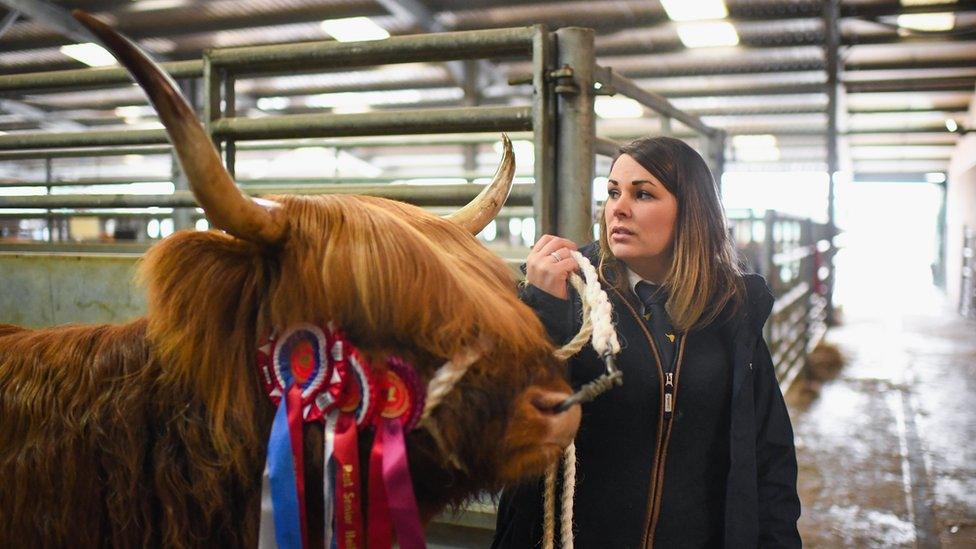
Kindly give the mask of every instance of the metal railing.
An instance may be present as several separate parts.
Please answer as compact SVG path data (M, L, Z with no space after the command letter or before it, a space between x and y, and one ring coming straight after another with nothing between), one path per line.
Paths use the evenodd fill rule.
M706 146L703 152L718 181L722 175L725 133L674 107L666 98L641 88L632 80L595 63L592 29L566 28L551 32L540 26L395 37L381 41L353 43L317 42L209 50L201 60L162 64L178 78L200 80L203 94L202 118L232 174L240 152L317 146L337 149L413 145L474 145L495 142L502 131L533 141L535 156L531 185L516 185L506 211L524 213L531 206L537 232L556 233L581 242L592 238L593 203L592 192L596 156L615 154L620 143L596 136L594 100L597 95L622 94L659 114L666 130L674 120L698 133ZM533 73L513 83L532 84L531 105L496 107L418 108L354 114L293 114L246 118L237 115L236 82L247 78L383 64L486 58L502 56L530 58ZM46 219L50 227L63 227L68 216L81 215L105 218L114 208L143 209L119 214L146 221L169 215L180 220L177 228L191 226L200 216L193 197L177 168L167 179L153 176L70 179L53 177L51 163L53 159L141 154L172 154L163 129L72 132L31 132L0 135L0 162L38 159L48 163L45 180L0 182L0 187L36 185L47 189L171 180L177 190L164 195L56 194L0 197L0 224L17 217ZM782 379L791 379L806 350L823 335L823 314L818 295L831 281L814 277L832 258L833 250L819 248L820 228L811 222L770 213L765 217L734 220L735 225L748 224L751 236L760 222L771 233L747 243L747 247L762 247L763 262L757 269L767 276L778 300L768 334ZM481 187L474 185L388 185L392 180L423 179L428 174L363 178L272 178L238 181L248 194L327 193L373 194L429 207L444 207L466 203ZM105 87L131 83L126 72L120 68L35 73L2 79L0 91L58 90ZM455 175L470 180L489 174L462 172Z
M807 355L821 340L826 332L828 323L827 296L832 284L832 270L826 267L832 263L836 250L831 243L829 226L809 219L787 215L768 209L762 216L750 212L730 212L730 225L746 269L764 275L776 301L765 327L765 334L781 386L786 391L801 372Z
M960 295L959 312L964 318L976 319L976 230L967 226L963 226L963 235L962 260Z

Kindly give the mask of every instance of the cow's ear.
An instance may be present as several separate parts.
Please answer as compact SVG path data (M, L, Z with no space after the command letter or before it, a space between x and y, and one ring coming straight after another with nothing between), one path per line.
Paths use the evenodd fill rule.
M139 276L147 291L149 332L154 354L171 376L189 384L203 396L216 421L225 414L240 414L229 406L252 406L245 392L248 384L240 382L242 372L248 365L255 348L257 314L274 275L267 248L215 231L200 232L187 231L175 233L149 250L139 266Z

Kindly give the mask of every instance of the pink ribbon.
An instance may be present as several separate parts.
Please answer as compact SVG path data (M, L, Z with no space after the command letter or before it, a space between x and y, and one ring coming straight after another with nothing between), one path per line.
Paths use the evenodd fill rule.
M409 470L402 422L395 418L381 418L381 428L376 436L383 438L382 470L389 510L396 533L398 545L403 549L425 548L426 546Z

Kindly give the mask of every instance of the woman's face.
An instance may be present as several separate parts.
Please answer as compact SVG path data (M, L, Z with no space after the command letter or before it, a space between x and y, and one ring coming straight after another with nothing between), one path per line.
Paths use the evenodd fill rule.
M662 183L629 155L623 154L616 160L609 175L608 196L604 210L607 239L614 256L623 261L633 270L645 278L663 276L669 268L678 209L676 197L664 187Z

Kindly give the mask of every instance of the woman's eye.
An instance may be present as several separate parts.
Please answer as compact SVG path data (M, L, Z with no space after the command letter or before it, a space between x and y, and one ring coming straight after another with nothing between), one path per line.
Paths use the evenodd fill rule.
M637 194L637 198L640 199L649 199L654 197L649 192L645 191L644 191L638 191Z
M608 196L612 198L616 198L619 197L620 192L616 189L612 189L608 190Z

